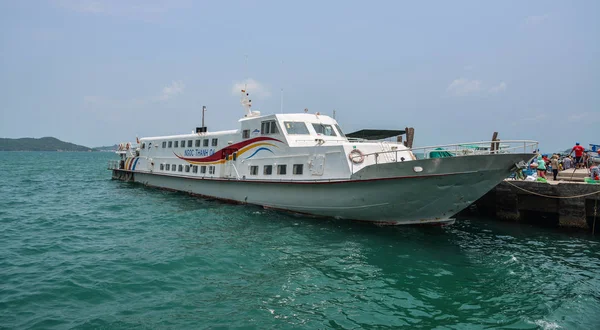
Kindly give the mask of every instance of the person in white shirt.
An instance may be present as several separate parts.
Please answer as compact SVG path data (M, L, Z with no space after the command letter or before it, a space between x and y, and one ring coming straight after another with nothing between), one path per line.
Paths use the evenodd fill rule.
M569 157L565 157L563 160L563 168L564 170L572 168L571 167L571 159Z

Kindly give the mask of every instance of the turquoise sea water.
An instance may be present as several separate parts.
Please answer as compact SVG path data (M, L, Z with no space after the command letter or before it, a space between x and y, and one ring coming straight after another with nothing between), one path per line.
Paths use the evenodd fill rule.
M88 328L191 329L212 328L301 329L378 329L405 328L442 329L600 329L600 240L593 236L473 218L445 227L378 227L359 223L305 218L249 206L232 205L111 180L105 164L116 156L109 153L0 152L0 328L15 329L28 328L49 329Z

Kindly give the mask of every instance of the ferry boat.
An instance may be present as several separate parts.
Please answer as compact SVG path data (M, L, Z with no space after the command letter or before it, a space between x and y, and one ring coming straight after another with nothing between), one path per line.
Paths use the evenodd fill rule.
M114 179L136 182L149 186L178 191L211 198L320 217L366 221L385 224L453 223L452 216L467 207L533 158L532 150L539 150L537 141L502 141L503 148L488 148L499 141L472 142L441 146L410 148L399 142L376 141L346 137L335 119L318 113L273 114L263 115L258 111L252 111L248 93L243 89L241 100L246 113L239 121L239 128L234 130L211 132L204 127L198 127L195 132L187 134L139 138L136 144L121 144L117 153L121 159L108 163ZM460 152L464 145L479 145L483 148L477 154ZM451 156L433 158L427 157L432 150L447 150ZM419 160L415 155L423 155Z

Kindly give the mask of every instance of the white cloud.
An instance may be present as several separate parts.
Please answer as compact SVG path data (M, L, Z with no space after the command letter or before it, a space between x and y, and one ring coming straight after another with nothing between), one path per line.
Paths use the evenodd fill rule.
M482 82L478 80L472 80L465 78L454 79L447 88L447 92L457 96L462 96L478 92L482 90Z
M544 120L548 118L548 115L541 113L536 115L535 115L531 117L527 117L522 119L522 121L540 121Z
M162 90L161 94L158 98L159 100L164 101L168 100L178 95L183 93L185 86L183 82L181 81L174 81L169 85L164 87Z
M464 78L460 78L453 80L447 88L447 93L454 96L464 96L468 95L481 93L487 90L488 93L494 94L502 92L507 89L507 84L504 82L500 82L498 85L490 87L486 87L484 83L481 80Z
M489 90L490 93L497 93L505 91L507 89L507 85L505 82L501 82L499 85L492 87Z
M153 96L139 97L135 97L123 99L115 99L94 95L87 95L83 97L83 102L86 107L91 108L95 107L109 109L128 109L137 108L141 106L145 106L151 103L158 102L164 102L170 100L179 95L183 94L185 87L184 83L181 81L173 81L172 83L164 87L160 93L160 94Z
M83 100L86 105L93 105L103 103L105 100L100 97L91 95L89 96L84 96Z
M582 112L584 113L573 114L568 117L568 121L573 122L581 121L582 120L590 116L589 115L587 112Z
M68 0L60 0L56 3L64 8L66 8L75 11L86 13L101 13L108 12L109 8L106 6L109 4L93 0L82 0L78 1Z
M581 112L579 113L570 115L567 119L570 122L574 122L590 124L600 122L600 118L598 117L596 113L586 112Z
M526 18L526 24L529 25L537 25L541 24L550 19L551 16L548 14L544 14L542 15L536 15L530 16Z
M259 98L267 98L271 96L271 94L268 88L259 82L251 78L244 81L234 83L232 89L232 94L237 96L240 95L240 91L244 89L249 93L252 98L253 95Z
M539 123L547 120L550 119L548 115L544 113L536 112L538 113L529 113L529 115L526 111L524 114L526 116L518 118L518 121L512 123L513 126L530 125L533 123Z
M191 2L188 0L55 0L56 4L61 7L72 11L89 14L116 16L149 20L155 19L165 13L173 9L179 9L189 7Z

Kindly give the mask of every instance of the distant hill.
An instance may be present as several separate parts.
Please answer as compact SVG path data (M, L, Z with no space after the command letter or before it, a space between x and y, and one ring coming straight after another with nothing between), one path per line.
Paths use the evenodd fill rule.
M22 138L16 139L0 138L0 151L92 151L91 148L62 141L53 137L44 137L42 138Z
M95 151L116 151L118 149L118 145L116 144L112 146L108 146L96 147L92 149Z

